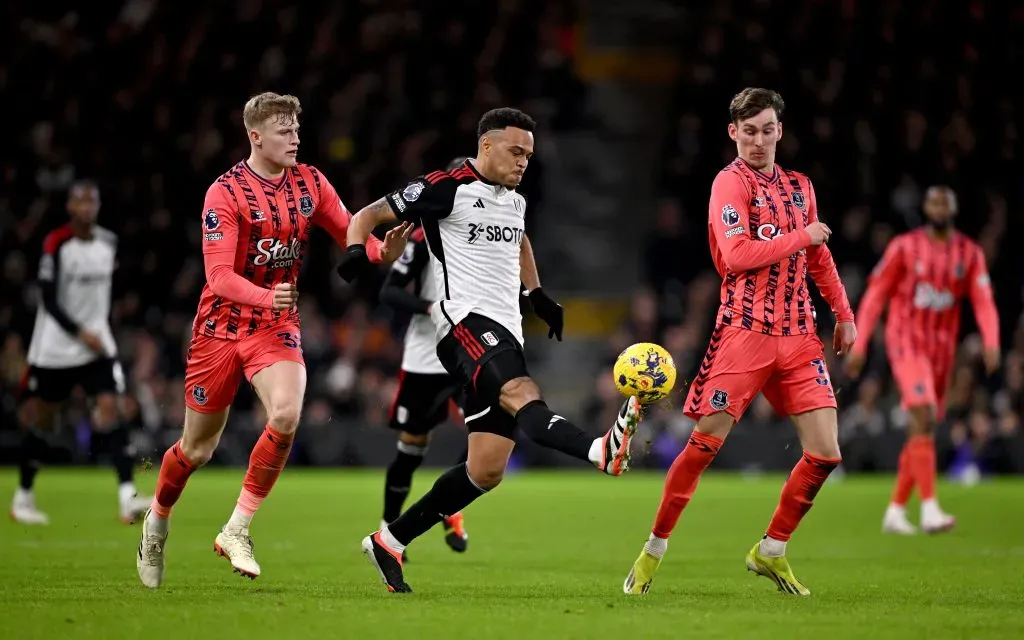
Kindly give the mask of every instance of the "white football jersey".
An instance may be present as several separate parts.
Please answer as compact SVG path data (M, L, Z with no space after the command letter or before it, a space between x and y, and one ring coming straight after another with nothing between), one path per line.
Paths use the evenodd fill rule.
M429 250L422 236L422 230L418 230L409 239L404 254L392 264L392 273L389 279L401 286L413 282L415 295L423 300L434 301L439 300L434 274L430 262ZM404 339L402 363L402 369L411 373L428 374L448 374L436 354L435 326L428 315L417 313L412 316Z
M116 357L117 348L109 323L111 303L112 277L116 262L116 235L105 229L95 228L92 239L82 239L74 236L70 226L66 225L52 232L46 237L39 267L38 278L43 297L38 308L27 360L30 365L45 368L69 368L83 365L102 357ZM76 325L98 334L107 352L101 355L91 350L72 333Z
M477 172L468 159L463 166L450 172L435 172L414 180L403 188L388 195L386 199L398 218L402 220L421 223L430 252L431 264L440 302L432 308L431 316L435 326L435 337L438 342L458 323L471 313L476 313L500 324L510 331L520 344L524 343L519 302L520 288L520 249L525 231L525 199L521 194L489 181Z

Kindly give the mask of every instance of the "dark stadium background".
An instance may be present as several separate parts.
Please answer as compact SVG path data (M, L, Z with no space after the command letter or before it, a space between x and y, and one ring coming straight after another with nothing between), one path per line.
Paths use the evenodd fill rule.
M806 172L814 180L822 217L836 232L830 244L852 300L859 301L866 276L893 234L919 225L922 190L932 183L949 183L960 195L959 227L980 242L990 263L1001 317L1005 370L990 380L983 375L969 307L940 448L943 469L958 474L976 464L985 472L1024 472L1024 346L1022 225L1021 102L1010 69L1020 69L1024 10L1012 3L835 1L677 3L657 0L446 2L413 1L189 3L131 0L71 10L56 3L7 3L2 10L0 80L7 129L0 193L0 330L3 336L0 462L11 462L18 442L14 400L37 303L33 281L43 236L64 220L65 189L74 178L95 177L104 191L101 224L120 234L120 259L113 321L129 379L133 434L141 458L154 458L177 437L182 418L183 349L203 281L199 220L205 187L248 152L240 111L248 96L266 90L296 94L303 102L301 160L323 169L353 212L413 176L475 151L475 121L485 109L506 105L524 108L540 122L536 155L523 188L530 201L528 225L544 282L569 311L565 343L551 344L537 331L527 336L531 365L557 410L602 433L619 403L608 369L619 349L636 340L656 340L673 351L680 371L679 395L703 353L719 290L707 251L706 208L711 179L735 152L725 133L728 99L747 84L776 88L787 102L779 164ZM398 364L403 320L376 305L376 281L350 290L332 272L340 252L319 232L308 249L300 298L310 389L293 465L384 465L394 453L394 436L384 425ZM851 385L833 357L829 365L839 394L846 471L892 469L905 427L880 349L874 349L865 382ZM759 400L716 460L718 467L785 469L799 455L792 429ZM690 429L677 396L644 422L649 451L640 464L667 466ZM242 391L215 463L243 464L265 421L249 393ZM54 461L87 461L88 433L81 410L71 407ZM427 463L448 464L465 445L459 426L442 428ZM516 456L520 464L567 465L568 460L524 443ZM818 300L820 332L831 335L832 316Z

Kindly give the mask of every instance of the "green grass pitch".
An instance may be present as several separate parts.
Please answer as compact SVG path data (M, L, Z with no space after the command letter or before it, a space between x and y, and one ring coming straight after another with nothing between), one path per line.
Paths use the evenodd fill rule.
M622 595L621 585L647 534L661 493L661 474L634 473L618 479L591 473L528 472L509 476L500 488L465 511L470 550L459 556L446 548L438 529L411 545L407 576L415 594L389 595L361 554L358 543L379 521L383 471L287 470L252 525L262 576L253 583L236 575L212 550L213 538L233 507L243 470L207 469L194 475L172 521L164 588L150 592L138 582L134 563L139 529L117 523L114 474L105 470L46 469L38 480L38 501L53 521L48 528L31 528L0 522L0 627L5 638L356 638L816 638L928 638L1022 638L1024 629L1024 480L997 480L972 487L940 486L944 507L959 517L958 529L948 535L907 538L883 537L878 530L892 480L885 477L848 478L827 484L790 545L789 558L798 576L814 593L803 600L778 593L772 583L744 571L744 554L762 533L774 508L783 477L708 473L680 524L651 592L642 598ZM426 470L415 479L414 496L426 490L436 472ZM156 474L142 473L139 488L151 491ZM16 472L5 469L0 475L13 491Z

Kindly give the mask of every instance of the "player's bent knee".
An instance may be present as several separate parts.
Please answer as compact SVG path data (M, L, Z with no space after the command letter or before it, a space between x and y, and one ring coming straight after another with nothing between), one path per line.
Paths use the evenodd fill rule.
M21 426L27 429L39 429L42 425L43 403L37 398L31 398L22 403L18 410L18 420Z
M930 435L934 432L936 420L936 412L933 406L929 405L909 407L910 420L908 426L908 436Z
M94 415L94 427L100 431L107 431L114 428L117 424L119 419L117 401L117 396L112 394L104 394L97 397Z
M180 448L183 455L196 466L201 466L209 462L218 446L228 415L228 408L215 413L202 413L186 408L184 428L180 442Z
M696 426L695 430L701 433L723 440L727 437L735 423L734 419L730 414L725 411L721 411L701 417Z
M418 435L403 431L399 435L399 439L401 443L408 445L420 447L425 447L429 445L430 434Z
M514 440L491 433L475 432L470 434L469 441L468 458L466 463L468 476L481 490L488 491L496 487L502 481L509 457L515 445Z
M491 463L475 464L471 461L467 461L467 471L472 481L482 490L489 491L493 489L499 485L503 478L505 470L505 465Z
M536 383L529 377L518 377L507 382L501 387L499 402L503 410L514 416L524 406L541 398L540 390Z
M806 452L821 458L834 459L839 459L841 455L838 442L838 429L837 414L835 408L822 408L795 415L792 418L797 429L802 448Z
M268 424L281 433L293 433L297 429L301 415L301 404L289 401L284 403L274 405L269 408L268 413Z
M808 446L804 446L803 449L805 452L820 458L831 460L841 460L842 457L838 442L833 445L827 444L821 444Z
M180 442L180 448L181 452L187 460L197 467L205 465L211 460L219 442L219 437L214 440L205 440L189 439L183 436Z

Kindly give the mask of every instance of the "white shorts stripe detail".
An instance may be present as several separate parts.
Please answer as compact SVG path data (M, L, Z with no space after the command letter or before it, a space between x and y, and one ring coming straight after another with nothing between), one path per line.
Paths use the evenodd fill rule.
M481 417L489 413L492 407L488 407L484 409L484 410L470 416L464 418L464 422L468 423Z

